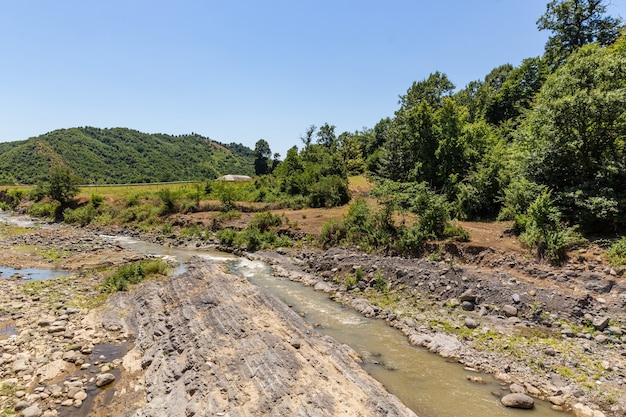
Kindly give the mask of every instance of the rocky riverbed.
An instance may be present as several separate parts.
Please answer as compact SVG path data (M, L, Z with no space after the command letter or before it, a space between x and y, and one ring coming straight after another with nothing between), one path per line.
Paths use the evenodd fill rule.
M49 228L0 230L0 265L58 268L70 271L65 277L39 283L23 282L21 276L0 278L0 409L6 415L46 416L119 415L192 415L206 413L265 415L278 406L281 411L315 409L320 416L326 406L341 416L342 410L359 410L362 415L386 415L369 403L358 405L350 399L380 395L387 407L407 412L354 365L359 361L348 348L315 334L284 306L258 293L244 281L199 263L186 275L164 282L144 283L134 292L115 295L105 303L99 291L105 269L143 257L97 236L101 234L127 234L170 245L194 247L214 244L206 241L150 236L124 230L88 230L54 226ZM626 414L626 319L624 311L626 296L623 269L606 268L597 253L582 253L558 269L518 255L481 248L463 252L452 246L429 260L374 256L347 249L282 249L243 255L272 263L276 273L315 287L369 317L378 317L404 332L410 341L475 369L491 372L511 386L511 391L549 400L556 409L571 410L576 416L621 416ZM311 396L330 381L346 388ZM207 286L206 275L220 277L223 286ZM305 383L294 375L306 375L315 382ZM250 319L263 310L262 320Z
M273 264L275 272L329 293L339 301L351 306L366 316L383 319L406 334L410 342L465 364L469 367L491 373L501 380L512 384L513 390L549 400L555 409L570 410L577 416L621 416L626 414L626 338L624 334L625 287L622 270L603 267L599 258L592 262L578 258L559 269L505 253L478 253L469 258L451 257L439 261L376 256L335 248L327 251L293 250L282 249L247 255ZM383 280L384 289L376 289Z
M31 281L18 274L0 279L0 413L4 416L178 416L211 415L410 416L415 415L360 368L355 351L327 337L320 337L297 313L241 278L224 272L220 267L196 260L189 265L187 272L162 281L146 282L126 293L118 293L105 300L99 289L108 267L139 259L143 256L124 249L85 230L66 228L19 230L5 227L0 234L0 265L54 267L70 270L64 277L42 281Z

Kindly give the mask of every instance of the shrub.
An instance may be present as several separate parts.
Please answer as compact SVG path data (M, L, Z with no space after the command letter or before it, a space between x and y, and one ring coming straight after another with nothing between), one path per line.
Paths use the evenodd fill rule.
M522 243L531 248L536 248L538 257L553 262L558 262L564 259L566 250L577 243L580 243L585 240L576 232L575 228L567 227L561 221L561 213L555 205L549 191L543 191L528 208L526 212L525 231L518 237Z
M320 245L324 248L326 248L339 245L346 237L346 229L344 221L336 219L331 219L323 224L319 239Z
M608 260L611 265L616 266L626 265L626 237L622 237L621 239L612 245L610 247L606 252Z
M237 232L231 228L225 228L216 232L216 236L220 242L221 243L228 246L232 246L234 242L237 235Z
M372 281L372 284L373 288L380 292L387 294L389 290L388 282L384 279L384 276L381 271L376 271L376 272Z
M267 212L261 213L255 214L253 218L250 222L250 226L259 228L258 229L262 232L269 230L270 227L278 227L282 225L282 220L280 216Z
M317 182L311 186L309 194L309 203L310 207L333 207L345 204L350 200L350 196L347 179L344 179L338 176L329 176L322 178Z
M177 193L169 189L165 188L158 191L157 194L162 203L161 214L171 214L177 212L177 205L178 197Z
M61 207L61 203L57 201L52 201L50 202L40 202L34 203L30 206L28 210L28 214L33 217L48 218L55 218L58 211Z
M156 259L152 260L144 260L120 266L110 275L106 277L104 282L101 287L101 292L110 293L118 291L127 291L129 284L136 284L142 281L146 278L153 275L165 275L167 272L167 263L161 259Z
M90 203L93 207L97 209L98 208L104 203L104 199L102 196L94 194L91 195Z
M74 209L66 208L63 212L63 218L64 222L71 224L78 224L83 227L91 223L97 214L96 209L90 204L85 206Z

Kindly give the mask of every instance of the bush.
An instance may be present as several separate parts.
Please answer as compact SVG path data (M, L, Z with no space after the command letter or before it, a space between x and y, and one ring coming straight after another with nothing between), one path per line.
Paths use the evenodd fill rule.
M168 268L166 262L161 259L144 260L120 266L110 275L106 277L104 282L101 287L101 292L110 293L118 291L127 291L129 284L136 284L153 275L166 275Z
M255 214L253 218L250 222L250 226L259 228L258 229L262 232L268 231L270 227L278 227L282 225L282 220L280 216L267 212L261 213Z
M102 196L94 194L91 195L90 203L93 207L97 209L98 208L104 203L104 199Z
M537 249L537 256L542 259L546 259L552 262L559 262L564 259L566 250L575 244L583 242L585 240L576 232L575 228L566 227L561 220L562 215L552 200L550 192L543 191L528 208L525 215L525 230L519 237L520 241L528 247Z
M234 243L237 233L236 231L230 228L225 228L216 232L216 236L220 242L222 244L228 246L232 246Z
M512 181L504 191L503 206L498 216L498 220L514 220L514 227L517 233L524 232L526 225L526 219L525 214L529 207L541 194L547 190L545 186L539 185L524 178Z
M66 208L63 212L63 218L64 222L71 224L78 224L83 227L91 223L96 216L97 212L93 205L90 204L85 206L74 209Z
M161 214L171 214L177 212L177 207L178 195L173 191L169 189L165 188L158 191L157 194L162 203Z
M384 275L380 271L376 271L372 284L373 288L380 292L387 294L389 290L388 282L384 279Z
M327 248L340 245L342 241L346 238L346 229L345 224L343 221L336 219L331 219L323 224L319 240L320 245L324 248Z
M626 265L626 237L622 237L619 241L610 246L606 253L610 265L615 266L619 266Z
M57 201L53 201L49 202L40 202L34 203L30 206L28 210L28 214L33 217L45 218L49 218L54 219L57 213L61 207L61 203Z
M343 179L338 176L330 176L326 177L323 177L317 182L311 186L309 194L309 207L333 207L342 205L348 203L350 199L350 196L347 179Z

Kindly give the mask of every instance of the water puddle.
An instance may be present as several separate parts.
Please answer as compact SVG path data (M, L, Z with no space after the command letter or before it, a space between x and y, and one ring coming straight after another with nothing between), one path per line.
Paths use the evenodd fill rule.
M15 277L21 279L22 281L31 280L43 280L57 277L66 275L70 272L66 271L60 271L44 269L32 268L24 268L18 269L4 266L0 266L0 279L5 278L13 278Z
M99 388L95 386L95 382L88 382L84 384L84 387L87 397L79 408L72 406L62 407L59 411L58 417L87 417L97 404L106 404L111 401L115 393L115 382L120 380L121 374L119 367L111 369L108 373L115 375L116 381L104 387ZM97 375L100 371L100 367L104 364L110 363L117 359L122 359L128 350L130 343L119 344L104 344L95 346L91 354L85 356L85 363L93 364L87 370L78 370L68 377L67 380L76 379L89 380Z
M320 331L351 347L362 357L364 369L384 385L387 390L395 395L421 417L454 417L462 415L468 417L518 417L526 414L535 417L554 417L567 415L553 410L547 402L537 401L533 411L504 408L497 397L508 393L500 383L489 375L475 373L467 370L460 364L445 359L424 349L410 345L404 335L381 320L365 318L353 310L329 299L328 295L284 278L273 276L269 266L261 262L243 260L231 264L232 271L247 278L252 283L266 289L289 305ZM468 376L481 378L484 383L469 382Z
M0 340L7 340L9 337L14 336L18 333L17 332L14 321L10 319L0 318Z

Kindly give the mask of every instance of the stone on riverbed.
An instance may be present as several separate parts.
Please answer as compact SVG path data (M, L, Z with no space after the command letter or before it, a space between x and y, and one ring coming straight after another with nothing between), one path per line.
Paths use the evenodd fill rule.
M528 409L532 409L534 406L534 402L533 398L525 394L521 393L511 393L501 398L501 402L504 406L512 408Z
M107 385L111 383L115 380L115 376L113 374L109 373L103 373L105 374L101 374L97 375L96 380L96 385L97 387L101 387Z

